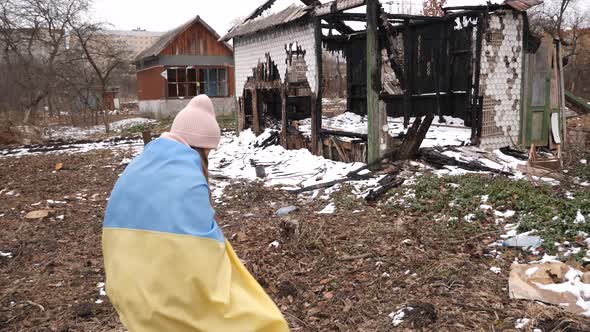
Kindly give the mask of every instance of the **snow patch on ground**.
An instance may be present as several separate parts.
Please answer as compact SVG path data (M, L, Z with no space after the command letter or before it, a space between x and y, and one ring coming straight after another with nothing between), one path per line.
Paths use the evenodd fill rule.
M294 189L331 181L343 178L350 172L363 166L363 163L346 163L333 161L314 155L306 149L296 150L286 150L278 145L270 146L265 148L257 147L257 142L263 142L271 133L270 129L266 131L257 138L251 130L246 130L237 137L231 134L225 134L222 139L218 150L213 151L209 157L210 173L213 177L220 177L230 179L257 180L256 171L256 166L263 167L266 175L264 179L266 186L278 186L284 189ZM357 190L357 194L361 195L376 185L380 178L353 182ZM323 192L328 195L340 187L336 186Z
M98 126L86 127L75 127L69 126L55 127L51 127L46 138L54 139L73 140L80 140L88 138L98 134L105 133L105 125L96 125ZM110 129L119 132L135 126L153 124L155 120L144 118L132 118L110 123Z
M334 203L335 202L330 202L324 209L318 212L318 214L331 214L335 212L336 207Z
M515 328L519 330L524 329L529 325L530 321L530 319L526 318L519 318L521 319L517 319L517 320L515 323Z
M459 146L469 144L471 136L471 129L464 126L464 120L447 116L442 117L446 120L442 123L437 115L434 120L432 125L421 147L448 146ZM330 130L343 131L351 132L361 134L367 134L368 128L367 116L361 116L351 112L347 112L331 118L325 117L322 120L322 128ZM403 125L403 118L396 118L388 117L389 134L395 138L407 132ZM304 135L311 136L311 118L300 121L299 129ZM416 118L410 118L410 124L414 122Z

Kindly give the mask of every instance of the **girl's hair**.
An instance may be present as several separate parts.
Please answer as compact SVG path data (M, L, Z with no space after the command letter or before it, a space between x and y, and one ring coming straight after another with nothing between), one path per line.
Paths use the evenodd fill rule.
M209 179L209 173L208 164L209 166L208 158L207 154L206 154L204 149L200 148L192 148L200 155L201 161L202 170L206 180L208 187L210 186ZM212 195L210 189L209 190L209 197L211 205L212 206L213 206L213 202Z
M209 175L208 164L209 164L207 155L206 154L204 149L200 148L193 148L194 150L198 152L201 158L201 164L203 172L204 175L208 184L209 184Z

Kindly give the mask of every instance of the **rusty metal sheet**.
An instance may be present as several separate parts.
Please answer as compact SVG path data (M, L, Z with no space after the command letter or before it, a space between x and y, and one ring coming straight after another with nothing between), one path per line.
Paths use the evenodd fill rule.
M543 0L506 0L504 4L518 11L525 11L535 6L539 5L543 3Z
M270 15L267 17L251 20L236 26L225 35L220 40L227 41L233 38L247 35L293 22L298 20L305 16L309 11L307 7L293 5L280 12Z
M320 16L330 14L334 10L343 11L366 5L366 0L336 0L331 2L326 3L320 6L315 9L315 15Z

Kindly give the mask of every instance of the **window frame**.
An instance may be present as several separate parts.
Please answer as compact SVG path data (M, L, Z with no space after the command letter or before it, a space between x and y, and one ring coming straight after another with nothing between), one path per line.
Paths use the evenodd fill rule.
M170 79L166 79L165 87L166 99L176 99L180 100L195 97L189 94L191 84L196 85L196 95L206 94L211 98L226 98L231 97L231 93L229 83L229 67L223 66L170 66L165 68L168 75L170 70L175 70L174 79L171 83ZM209 85L212 82L208 79L213 71L215 74L215 81L216 96L208 95ZM195 81L190 80L189 70L195 70ZM172 85L176 86L176 96L170 94L170 90ZM225 73L224 80L219 80L219 74L222 69ZM182 86L185 94L181 95L180 90ZM219 94L220 91L225 92L224 96ZM179 72L185 71L183 75L179 75ZM186 79L181 82L180 78Z

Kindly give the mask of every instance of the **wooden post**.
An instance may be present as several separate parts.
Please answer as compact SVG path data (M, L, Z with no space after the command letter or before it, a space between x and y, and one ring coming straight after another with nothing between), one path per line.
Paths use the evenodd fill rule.
M323 141L319 136L322 126L322 120L323 76L323 63L322 52L323 52L322 41L323 37L320 17L315 19L315 39L316 73L316 90L315 101L312 97L312 139L313 151L317 155L323 155ZM313 131L315 127L315 136Z
M378 14L379 4L378 0L367 0L367 44L366 48L367 56L367 101L368 123L368 163L372 164L379 160L381 156L380 149L383 124L380 114L379 99L381 88L381 54L378 41Z
M559 85L558 84L559 96L559 112L561 112L561 122L562 136L561 149L565 149L567 142L567 123L566 110L565 87L564 79L563 56L563 45L559 39L557 42L557 65ZM560 157L560 160L563 164L563 161Z
M286 107L287 103L287 92L286 87L281 87L281 137L280 135L281 140L281 144L286 150L288 147L288 137L287 133L288 121L287 111Z
M321 139L319 130L317 125L318 121L317 101L317 97L314 95L312 95L311 100L311 145L310 152L318 156L320 152L319 147L320 144L323 144Z
M244 92L244 96L238 98L238 105L237 126L237 130L238 136L245 128L245 106L244 102L245 96L245 90Z
M404 72L405 76L404 103L404 128L408 128L413 107L412 96L414 88L413 86L414 72L414 63L416 62L415 58L420 55L416 54L416 39L417 39L415 27L411 27L409 24L409 20L405 20L405 27L403 36L404 40Z
M255 135L259 135L261 132L260 123L260 119L258 111L258 100L257 95L258 91L255 89L251 89L252 95L252 104L253 124L253 130Z

